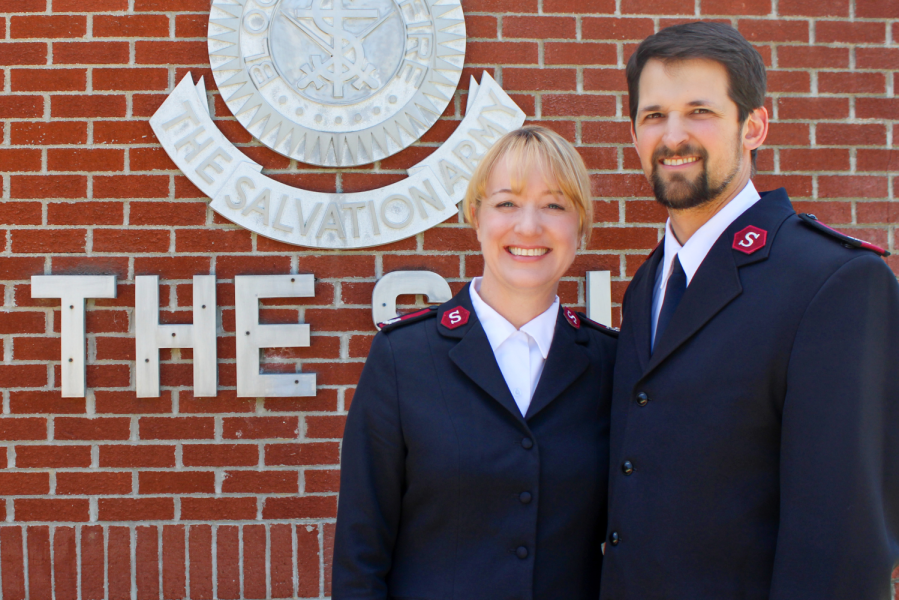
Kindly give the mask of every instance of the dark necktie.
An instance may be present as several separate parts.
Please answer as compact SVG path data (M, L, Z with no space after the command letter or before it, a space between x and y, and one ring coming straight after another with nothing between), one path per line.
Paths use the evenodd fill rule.
M675 257L667 283L662 307L659 316L657 323L654 346L658 343L664 331L667 327L681 300L687 288L687 284L686 275L680 262L679 257Z

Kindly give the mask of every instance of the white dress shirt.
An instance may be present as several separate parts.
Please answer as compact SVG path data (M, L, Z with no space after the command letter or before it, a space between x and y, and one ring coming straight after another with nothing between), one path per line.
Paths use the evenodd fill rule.
M547 310L518 329L480 298L478 292L481 282L481 277L475 277L469 289L473 307L488 339L504 379L522 415L526 414L543 370L553 338L560 304L558 296Z
M685 273L688 287L690 282L711 248L726 229L741 215L761 198L753 184L750 180L740 193L736 196L708 221L695 232L683 246L678 241L672 231L670 218L666 224L666 231L664 241L664 255L656 274L656 282L653 294L653 306L651 330L651 342L654 347L657 324L674 258L678 257Z

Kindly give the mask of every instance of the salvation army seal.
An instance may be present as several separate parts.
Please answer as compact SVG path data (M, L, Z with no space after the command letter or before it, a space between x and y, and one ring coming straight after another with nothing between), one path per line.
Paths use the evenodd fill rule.
M274 151L304 163L332 167L346 167L370 163L389 156L412 144L435 123L451 100L460 78L465 52L465 26L460 0L213 0L208 26L208 47L213 76L228 108L252 135Z
M460 0L212 0L209 21L208 52L218 90L233 115L261 144L298 161L326 167L347 167L370 163L394 154L413 143L434 125L451 101L460 78L465 51L465 23ZM478 82L471 76L463 119L440 146L406 171L409 177L370 191L322 193L293 187L266 175L258 164L225 136L214 121L203 77L196 82L186 73L148 122L174 165L210 200L210 208L226 219L260 235L289 244L310 248L350 250L378 246L411 237L455 216L477 163L501 136L523 125L525 114L485 70Z

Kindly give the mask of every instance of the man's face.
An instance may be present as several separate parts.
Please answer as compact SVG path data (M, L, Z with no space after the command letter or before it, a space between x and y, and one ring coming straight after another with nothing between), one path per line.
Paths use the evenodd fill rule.
M738 108L728 95L728 76L725 67L714 61L702 59L665 63L654 59L647 62L639 80L639 105L632 133L644 172L652 185L657 200L669 209L687 209L702 205L732 191L733 186L747 178L751 169L749 150L744 143L744 128L738 121Z

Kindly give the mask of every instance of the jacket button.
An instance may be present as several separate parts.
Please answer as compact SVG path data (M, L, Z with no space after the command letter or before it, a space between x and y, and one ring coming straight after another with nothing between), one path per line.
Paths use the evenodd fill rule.
M636 401L638 405L642 407L647 405L649 398L645 392L641 392L636 395Z
M620 540L619 534L616 532L612 532L610 535L610 542L612 546L616 546L619 544Z
M622 470L625 475L630 475L634 472L634 468L632 462L630 461L625 461L622 465Z
M526 491L522 492L519 496L521 503L526 504L530 503L532 499L532 494Z
M521 444L524 449L528 449L528 450L532 448L534 444L531 438L523 438L521 442Z
M516 549L516 556L521 559L526 559L528 556L528 551L526 547L522 546L521 546Z

